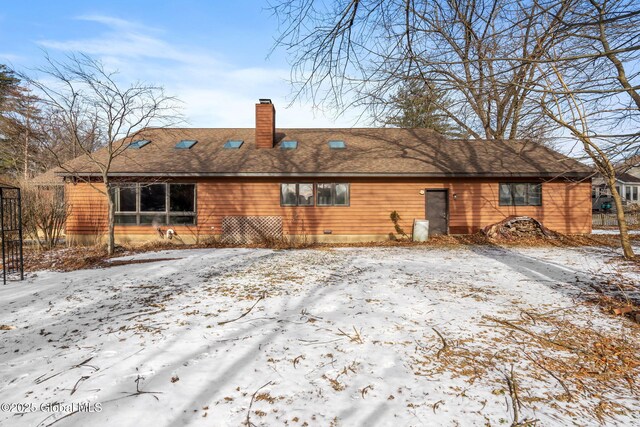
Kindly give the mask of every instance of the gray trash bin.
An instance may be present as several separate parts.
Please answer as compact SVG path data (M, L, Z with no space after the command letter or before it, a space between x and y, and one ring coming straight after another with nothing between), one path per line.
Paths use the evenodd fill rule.
M429 220L422 220L414 219L413 230L413 241L419 242L423 242L428 240L429 230Z

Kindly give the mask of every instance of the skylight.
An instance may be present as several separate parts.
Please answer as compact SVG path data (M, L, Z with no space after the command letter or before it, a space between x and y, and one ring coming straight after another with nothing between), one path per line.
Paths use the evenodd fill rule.
M127 147L127 148L132 149L140 149L151 142L152 141L146 140L138 140L131 142Z
M297 148L298 142L296 141L282 141L280 145L280 149L285 150L293 150Z
M333 140L328 142L329 148L333 150L336 149L345 149L346 147L346 145L344 141L340 140Z
M239 149L242 145L244 141L242 140L228 140L224 145L223 147L226 149Z
M198 141L196 140L182 140L176 144L175 148L178 149L189 149L193 147Z

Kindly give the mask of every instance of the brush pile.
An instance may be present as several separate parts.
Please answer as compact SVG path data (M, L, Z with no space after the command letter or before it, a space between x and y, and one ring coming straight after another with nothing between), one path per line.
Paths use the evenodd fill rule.
M533 218L525 216L511 216L497 223L487 226L481 232L490 239L499 240L510 240L536 237L541 238L556 239L558 234L546 228L540 222Z

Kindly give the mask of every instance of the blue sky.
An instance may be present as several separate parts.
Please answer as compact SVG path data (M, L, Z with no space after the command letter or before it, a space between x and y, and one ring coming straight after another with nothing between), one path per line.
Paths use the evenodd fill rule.
M279 49L269 55L277 33L277 22L266 1L237 0L231 1L111 1L105 2L51 1L10 2L5 0L0 9L0 62L25 72L44 64L44 49L54 58L69 52L83 52L102 60L109 69L119 70L123 82L140 80L161 85L184 102L183 111L190 127L254 127L254 104L260 98L271 98L277 107L278 127L307 127L352 126L357 114L335 118L332 112L313 109L310 103L298 102L288 108L292 95L288 81L290 69L285 53Z

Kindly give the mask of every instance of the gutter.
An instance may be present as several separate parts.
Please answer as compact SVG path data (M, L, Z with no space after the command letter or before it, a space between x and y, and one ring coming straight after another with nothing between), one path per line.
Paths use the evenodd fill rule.
M211 177L266 177L277 178L300 177L355 177L378 178L477 178L492 177L501 178L505 177L558 178L562 177L567 178L586 179L592 177L593 172L532 172L522 173L518 172L504 173L491 172L485 173L480 173L476 172L472 173L462 172L440 173L360 173L356 172L344 173L334 173L328 172L316 173L206 173L176 172L178 173L124 172L113 172L108 174L111 177L163 177L167 178L198 177L206 178ZM83 177L101 177L101 173L91 172L81 172L77 173L63 172L57 172L55 176L66 177L80 176Z

